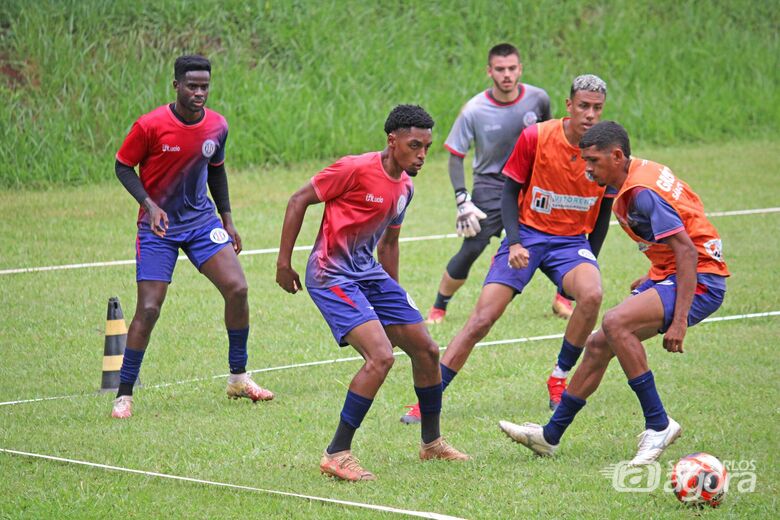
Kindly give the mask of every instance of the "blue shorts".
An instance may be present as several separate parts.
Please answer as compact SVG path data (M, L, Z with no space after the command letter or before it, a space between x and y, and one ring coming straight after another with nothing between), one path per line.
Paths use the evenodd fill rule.
M328 288L307 288L309 294L321 312L339 346L349 345L344 339L353 328L372 320L379 320L382 326L420 323L423 319L411 296L392 278L373 280L345 283Z
M571 299L563 290L563 278L566 274L579 265L585 263L591 264L598 269L598 264L584 235L572 236L557 236L535 231L531 233L526 230L521 231L521 242L529 252L529 263L524 269L511 268L508 263L509 251L508 243L506 237L502 242L492 261L491 267L483 284L497 283L512 287L517 293L521 293L531 280L538 267L557 286L559 293Z
M160 237L154 234L149 230L139 229L136 240L136 281L162 281L170 283L176 262L179 255L179 249L183 250L194 266L199 270L204 263L223 248L232 244L232 239L222 227L222 223L216 216L202 227L192 230L175 234L168 234L164 237Z
M695 325L715 312L722 304L725 294L725 278L712 274L698 274L696 287L694 296L687 320L688 326ZM655 289L661 299L664 310L663 327L657 331L662 334L667 331L673 319L677 293L676 275L672 275L661 281L648 280L633 290L631 294L638 294L649 289Z

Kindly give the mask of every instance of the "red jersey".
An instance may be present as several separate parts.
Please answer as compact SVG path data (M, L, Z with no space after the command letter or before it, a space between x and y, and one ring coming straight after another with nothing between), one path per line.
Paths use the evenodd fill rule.
M374 249L387 227L399 227L403 221L406 209L413 195L413 184L411 178L404 172L398 180L390 177L383 168L380 151L356 156L345 156L313 177L311 181L319 199L326 203L320 230L307 264L306 287L325 288L351 281L383 279L389 277L374 256Z
M503 169L504 175L525 186L518 201L520 211L519 222L542 232L560 236L573 236L590 233L594 228L598 215L602 198L614 194L585 176L585 164L578 147L570 144L564 133L564 119L551 120L528 127L521 133L511 155Z
M177 233L197 228L214 215L215 208L207 193L208 164L218 166L224 162L228 126L225 118L216 112L206 109L201 120L193 124L186 124L177 118L170 105L164 105L142 116L135 122L115 158L130 168L140 164L140 180L151 199L167 213L169 220L168 233ZM138 228L149 228L144 206L139 209Z
M714 274L726 277L730 275L722 256L722 242L715 227L706 218L701 200L695 192L685 183L677 178L668 167L655 162L633 158L629 167L628 175L615 200L613 210L621 226L628 235L639 244L640 250L652 261L649 275L652 280L661 280L676 272L675 256L671 248L664 243L647 241L639 236L632 230L628 212L632 192L636 188L651 190L671 206L679 215L685 230L695 246L698 254L697 272Z

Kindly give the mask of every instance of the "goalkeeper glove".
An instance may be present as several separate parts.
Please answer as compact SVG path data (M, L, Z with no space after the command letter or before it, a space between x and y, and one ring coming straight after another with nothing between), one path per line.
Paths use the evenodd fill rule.
M488 216L476 206L471 200L470 194L466 190L462 190L456 193L457 212L456 227L458 237L475 237L481 230L480 220L484 219Z

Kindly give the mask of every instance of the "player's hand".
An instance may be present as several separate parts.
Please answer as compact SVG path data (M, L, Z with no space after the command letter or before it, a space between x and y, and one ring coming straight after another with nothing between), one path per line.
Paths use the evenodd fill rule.
M630 286L630 290L633 291L638 287L644 283L649 279L649 275L645 275L633 281Z
M241 238L236 229L233 223L231 218L225 218L223 215L223 226L225 230L232 239L233 241L233 248L237 255L242 251L243 247Z
M298 273L290 266L277 266L276 281L279 286L289 293L293 294L302 289L302 285Z
M687 329L687 325L684 321L678 322L673 321L663 338L663 345L666 350L673 353L683 353L683 342Z
M516 269L521 269L527 267L530 256L529 251L519 244L512 244L509 248L509 259L508 261L509 267Z
M167 213L149 198L147 198L143 204L146 210L151 231L156 235L160 237L164 237L168 228L169 224Z
M466 191L461 191L456 194L457 209L456 228L458 237L475 237L481 230L480 220L487 218L487 215L472 202L470 194Z

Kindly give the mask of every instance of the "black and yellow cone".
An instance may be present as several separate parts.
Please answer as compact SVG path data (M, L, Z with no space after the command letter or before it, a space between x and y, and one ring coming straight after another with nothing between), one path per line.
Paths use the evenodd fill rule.
M108 302L102 375L101 392L115 391L118 389L120 381L120 370L122 365L123 357L126 345L127 333L127 329L120 303L118 297L111 297Z

